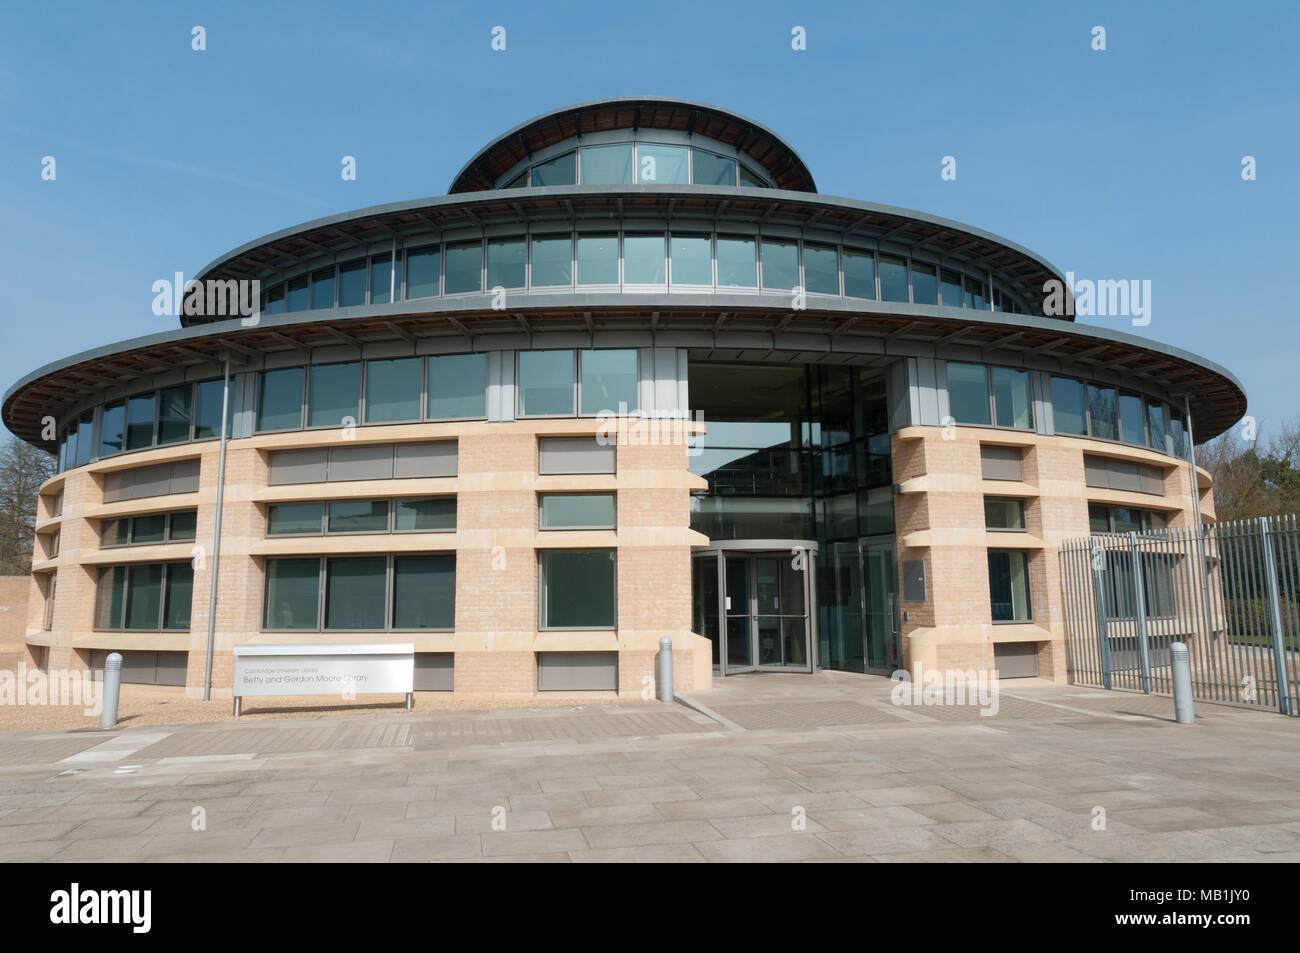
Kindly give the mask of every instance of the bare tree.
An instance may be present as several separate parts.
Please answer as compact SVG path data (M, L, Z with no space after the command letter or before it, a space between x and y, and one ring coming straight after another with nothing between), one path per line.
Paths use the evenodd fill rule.
M1300 512L1300 417L1281 428L1279 435L1266 441L1262 434L1254 442L1247 442L1231 430L1197 448L1197 462L1211 473L1214 483L1215 510L1219 521Z
M0 445L0 574L27 574L31 568L34 539L34 527L39 486L55 472L54 456L8 434Z

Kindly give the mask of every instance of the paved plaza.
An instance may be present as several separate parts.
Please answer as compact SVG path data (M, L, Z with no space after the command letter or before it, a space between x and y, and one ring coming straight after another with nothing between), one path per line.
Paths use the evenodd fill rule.
M885 679L825 672L817 676L755 675L731 678L679 702L482 712L386 712L163 727L0 733L0 860L7 861L1229 861L1300 861L1300 722L1278 715L1199 703L1194 727L1173 724L1171 699L1026 681L1007 682L992 718L974 706L894 705Z

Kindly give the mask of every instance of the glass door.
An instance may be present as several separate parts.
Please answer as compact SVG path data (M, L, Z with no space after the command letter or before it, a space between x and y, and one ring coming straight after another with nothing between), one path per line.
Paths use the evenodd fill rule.
M782 556L757 556L753 558L754 594L754 625L757 637L758 667L786 669L793 668L804 669L808 668L808 636L805 591L805 573L795 568L790 557Z
M726 658L726 669L728 674L752 670L754 666L754 616L751 604L751 558L743 556L725 556L725 583L724 607Z
M867 670L890 673L901 666L901 640L897 614L897 579L893 537L886 540L864 540L859 545L863 578L862 596L865 666Z

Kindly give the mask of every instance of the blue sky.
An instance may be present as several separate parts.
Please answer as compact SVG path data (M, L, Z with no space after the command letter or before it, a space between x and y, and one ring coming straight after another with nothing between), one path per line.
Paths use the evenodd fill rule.
M334 212L441 193L464 162L494 135L542 111L579 101L618 95L669 95L712 102L753 117L785 137L808 163L822 192L918 209L976 225L1024 245L1082 278L1151 279L1153 321L1142 329L1115 318L1090 319L1194 351L1230 368L1244 383L1265 435L1300 414L1300 304L1295 223L1300 212L1300 3L826 3L578 3L21 3L9 0L0 20L0 391L40 365L78 350L175 326L151 313L152 282L181 270L188 277L223 252L269 232ZM345 183L339 174L342 155L357 156L358 179ZM939 179L943 155L957 157L957 181ZM207 51L191 51L191 27L206 27ZM506 27L507 51L490 51L490 30ZM1107 51L1089 48L1094 25L1107 28ZM1240 178L1244 155L1257 158L1258 180ZM795 24L807 29L807 51L790 49ZM57 180L41 181L44 155L57 159Z

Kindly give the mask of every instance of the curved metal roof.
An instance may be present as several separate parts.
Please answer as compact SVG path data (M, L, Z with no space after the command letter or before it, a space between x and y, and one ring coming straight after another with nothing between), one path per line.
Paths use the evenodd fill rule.
M617 129L671 129L703 136L732 146L751 161L765 169L779 188L796 191L816 192L813 176L795 150L768 128L740 114L706 103L669 97L628 97L593 100L547 111L503 133L474 155L454 178L447 192L452 194L492 189L497 181L519 162L558 142L591 133Z
M504 312L492 309L490 294L263 316L257 326L245 327L237 319L163 332L89 350L52 363L25 376L5 393L0 413L9 429L30 443L53 450L53 442L41 438L41 420L47 415L63 418L88 398L109 388L144 390L173 383L178 372L219 376L223 354L258 369L264 356L291 351L309 362L313 348L394 344L415 354L533 346L535 337L563 331L562 346L573 347L576 340L594 342L608 332L634 332L636 346L659 345L709 349L742 358L780 350L790 360L884 363L906 357L938 356L954 347L967 349L963 358L1057 370L1190 398L1198 441L1208 439L1231 427L1247 409L1243 386L1229 371L1197 355L1122 331L1010 313L841 299L810 299L808 310L791 313L787 295L693 294L517 294Z

